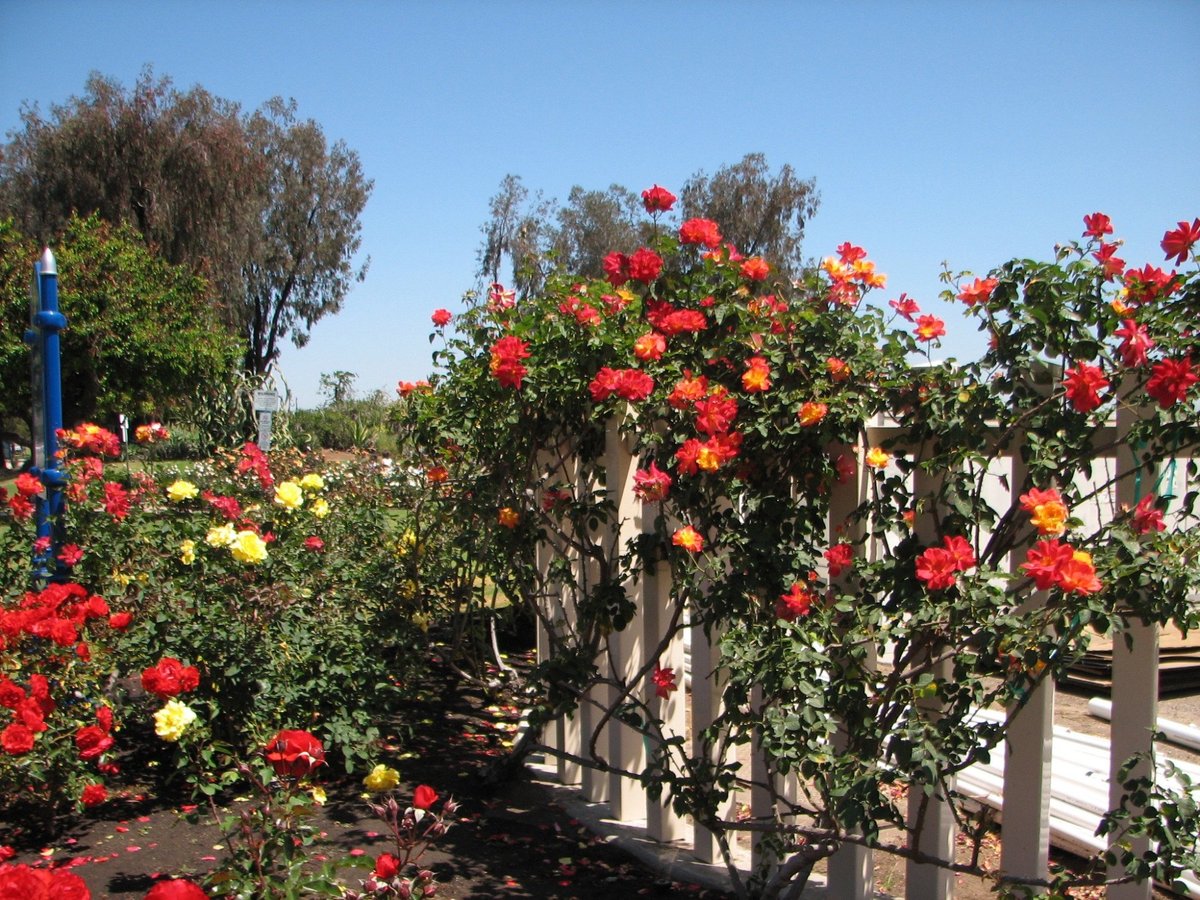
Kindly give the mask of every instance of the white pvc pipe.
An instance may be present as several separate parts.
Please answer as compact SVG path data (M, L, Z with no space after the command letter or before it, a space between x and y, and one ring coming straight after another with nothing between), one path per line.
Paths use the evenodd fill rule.
M1186 725L1158 717L1156 724L1157 730L1163 733L1165 737L1173 742L1193 749L1200 750L1200 729L1192 725ZM1088 701L1088 712L1095 717L1107 720L1111 720L1112 702L1098 696Z

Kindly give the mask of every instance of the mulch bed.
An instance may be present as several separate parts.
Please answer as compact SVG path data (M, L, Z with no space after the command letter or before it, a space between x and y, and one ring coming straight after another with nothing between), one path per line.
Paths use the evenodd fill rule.
M404 716L408 728L389 738L380 760L398 769L403 777L402 796L408 797L417 784L427 784L461 804L457 822L421 862L436 873L439 897L472 900L488 898L536 898L540 900L606 900L614 896L680 896L722 900L728 896L694 885L668 882L595 835L553 802L547 789L522 774L494 788L486 785L483 773L506 752L520 713L500 696L487 696L478 688L461 687L446 669L436 667ZM162 876L202 875L222 856L223 837L212 823L189 824L180 813L187 801L164 802L130 785L92 813L71 821L52 841L39 840L18 822L0 824L0 843L11 843L19 853L13 861L42 866L68 866L87 882L94 898L139 898ZM355 887L368 874L375 856L390 849L385 827L363 802L361 781L326 782L328 800L316 820L323 836L313 852L320 858L360 857L364 869L345 871L345 883Z

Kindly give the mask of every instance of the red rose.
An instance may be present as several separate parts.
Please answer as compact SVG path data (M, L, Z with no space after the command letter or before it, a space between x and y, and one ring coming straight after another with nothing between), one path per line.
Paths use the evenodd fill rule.
M109 627L120 631L128 628L132 621L133 617L131 613L126 611L122 611L111 615L108 620Z
M1161 242L1161 246L1165 253L1167 260L1172 260L1181 265L1185 262L1193 246L1200 241L1200 218L1195 218L1191 224L1180 220L1176 229L1166 232Z
M425 785L420 785L414 790L413 805L416 809L428 810L438 799L438 795L432 787Z
M6 675L0 674L0 706L11 709L15 709L26 697L25 691L18 685L14 682Z
M107 790L103 784L88 784L83 790L81 796L81 801L84 806L90 808L101 804L105 802L107 798Z
M629 277L647 284L655 280L660 274L663 263L662 258L655 252L646 248L641 248L630 257L628 261Z
M144 900L207 900L207 896L201 888L191 881L186 879L168 879L156 883L145 896Z
M142 685L145 690L165 700L195 689L199 683L199 672L194 666L184 666L179 660L169 657L164 657L155 666L145 669L142 674Z
M35 508L33 503L27 496L20 494L12 495L8 500L11 516L16 521L24 521L32 517Z
M377 859L373 874L378 879L385 880L389 880L397 876L400 870L400 863L398 858L389 853L383 852Z
M823 554L829 565L829 573L831 578L836 578L853 565L853 550L850 544L844 543L837 543Z
M1103 400L1099 392L1110 385L1100 367L1081 361L1076 361L1075 366L1067 368L1064 373L1064 382L1066 397L1076 410L1087 413L1102 405Z
M303 777L325 763L324 749L320 741L310 733L300 730L281 730L266 746L264 752L267 761L279 776Z
M452 315L447 309L436 309L431 317L433 324L438 327L443 327L451 321Z
M1085 226L1084 237L1089 237L1102 238L1104 235L1113 233L1110 217L1104 213L1098 212L1089 215L1085 215L1083 219Z
M75 742L81 759L88 760L95 759L113 746L114 740L105 730L95 724L78 729L75 735Z
M769 274L770 268L769 264L760 257L754 256L745 260L741 263L740 270L742 276L750 280L757 281L765 280Z
M29 752L33 749L35 737L34 732L23 724L11 723L0 734L0 747L7 753L14 756L22 755ZM5 896L0 892L0 899Z
M777 618L790 622L810 614L815 597L803 583L797 582L792 584L789 592L778 597L775 610Z
M683 223L679 230L680 241L685 244L702 244L710 249L718 247L722 240L717 223L709 219L693 218Z
M23 865L1 865L0 870L0 900L90 900L91 894L85 882L78 876L66 869L36 869Z
M1175 404L1184 400L1191 386L1200 380L1200 376L1193 372L1189 355L1182 360L1168 359L1162 360L1153 367L1151 376L1146 385L1146 391L1156 401L1162 409L1167 409Z
M51 900L49 880L50 871L42 869L36 869L23 865L0 865L0 900Z
M319 536L310 536L305 539L304 545L305 549L314 552L319 552L323 550L325 545L324 541Z
M628 266L629 260L625 254L614 251L606 255L601 263L608 281L615 287L621 287L629 278Z
M80 562L84 555L82 550L78 545L72 544L67 544L61 548L58 558L64 565L72 567Z
M16 477L15 486L19 494L28 497L39 493L42 488L42 482L38 477L28 472L22 472Z
M643 191L642 196L644 208L650 213L665 212L671 210L677 198L674 194L655 183L651 188Z

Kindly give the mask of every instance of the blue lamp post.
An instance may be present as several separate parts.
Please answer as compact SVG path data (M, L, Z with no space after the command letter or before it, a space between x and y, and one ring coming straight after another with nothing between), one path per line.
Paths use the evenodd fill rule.
M43 549L33 553L33 578L45 580L62 573L62 567L55 567L55 561L62 539L63 488L67 477L60 469L58 432L62 427L60 332L67 326L67 318L58 310L57 271L55 258L48 246L34 267L34 283L31 295L31 328L25 332L25 341L31 345L31 385L33 401L32 433L33 443L33 467L30 471L42 481L44 491L36 499L36 534Z

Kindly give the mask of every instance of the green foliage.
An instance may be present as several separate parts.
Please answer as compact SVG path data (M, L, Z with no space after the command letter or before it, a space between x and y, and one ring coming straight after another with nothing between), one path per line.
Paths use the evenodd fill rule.
M22 110L23 128L13 133L0 156L0 215L12 216L28 233L47 243L77 214L130 226L155 253L212 283L223 325L240 344L242 367L259 377L267 373L284 338L303 346L315 321L338 311L351 285L365 275L366 265L352 264L360 244L360 216L373 185L363 174L357 154L340 141L328 143L317 122L297 119L295 102L273 98L251 114L197 86L182 92L147 68L131 88L97 74L88 79L84 95L53 106L45 119L35 106Z
M59 306L69 323L61 338L64 421L69 425L85 419L113 423L120 412L137 419L159 417L191 392L195 385L221 381L236 366L236 344L222 329L214 314L211 295L202 279L153 255L131 228L109 226L94 216L69 219L53 240L59 273ZM7 390L0 404L6 415L27 416L29 408L29 348L22 338L29 325L29 290L38 249L8 222L0 222L0 279L3 331L0 335L0 367Z
M112 710L104 689L114 662L111 652L111 629L107 623L107 602L78 586L51 585L42 590L19 591L22 583L29 585L29 547L21 547L16 528L0 530L0 548L7 563L5 575L25 577L6 579L0 597L0 711L0 806L9 822L24 819L48 830L57 815L82 807L85 787L104 783L103 766L111 757L107 749L114 744ZM25 566L23 574L16 570L12 563Z
M348 397L330 402L316 409L295 411L288 414L288 422L297 442L312 449L355 450L367 450L386 449L389 433L389 424L392 402L381 392L376 392L366 397Z
M108 593L113 608L133 614L132 625L107 639L113 665L132 676L167 655L200 669L200 686L187 700L207 709L214 738L234 747L254 745L283 724L308 728L325 742L333 759L349 772L363 764L380 734L380 719L398 708L405 686L424 663L424 630L437 613L408 587L392 491L382 471L358 461L335 466L289 453L276 453L269 462L250 444L244 451L192 466L182 478L167 468L157 468L154 476L116 464L100 475L81 461L74 461L65 528L84 554L69 573L78 582ZM28 578L27 552L5 556L9 585ZM15 521L3 538L15 549L32 542L31 525Z
M608 713L641 729L655 753L652 768L631 774L726 840L743 826L717 814L732 788L749 789L752 780L723 749L749 743L765 751L772 772L799 774L799 798L775 801L806 842L800 865L762 873L756 889L767 896L850 834L901 856L912 851L883 835L910 820L892 787L904 785L918 807L947 792L951 775L995 750L1008 727L975 722L974 709L997 704L1016 711L1034 686L1059 676L1086 647L1091 628L1119 634L1140 621L1198 626L1193 497L1159 497L1159 465L1200 443L1197 389L1183 376L1164 387L1171 366L1182 373L1200 353L1194 322L1200 297L1198 274L1133 270L1113 281L1092 261L1097 242L1064 245L1053 264L1013 260L985 281L946 278L992 341L982 361L930 363L937 322L874 299L883 280L861 250L848 244L798 281L762 275L761 266L653 233L636 261L616 258L609 282L552 273L541 290L515 303L498 290L474 297L435 359L441 369L430 392L412 392L402 404L402 438L448 486L430 501L453 509L460 529L451 539L484 565L484 580L526 604L547 630L548 657L534 674L537 722L572 713L589 690L616 688ZM720 638L723 711L695 749L665 729L657 701L646 688L654 662L624 679L601 674L607 638L633 619L637 583L660 564L671 572L670 622L661 647L690 620ZM640 477L667 471L672 483L660 503L642 502L641 536L608 488L624 478L618 444L632 452ZM1140 505L1084 521L1084 513L1118 487L1095 456L1123 446L1133 451L1123 463ZM1153 337L1142 360L1117 331L1128 319ZM866 486L863 502L830 524L831 499ZM1062 512L1057 528L1029 493L1051 491ZM1094 403L1080 384L1088 365L1101 375ZM1039 554L1059 560L1035 585ZM1169 507L1171 527L1156 528L1153 512ZM790 848L793 832L781 827L769 839Z

